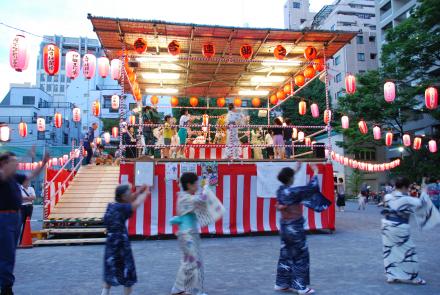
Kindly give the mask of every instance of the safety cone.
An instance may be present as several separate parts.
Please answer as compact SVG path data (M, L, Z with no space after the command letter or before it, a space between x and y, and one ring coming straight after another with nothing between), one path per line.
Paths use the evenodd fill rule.
M32 248L33 246L32 242L31 229L30 219L31 218L27 217L25 225L23 231L23 235L22 240L19 246L19 248Z

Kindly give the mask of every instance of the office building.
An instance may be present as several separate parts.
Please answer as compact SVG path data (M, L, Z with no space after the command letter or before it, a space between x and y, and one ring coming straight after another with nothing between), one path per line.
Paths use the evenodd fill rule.
M284 6L284 25L286 29L295 30L301 30L309 26L309 25L313 19L314 14L309 10L309 0L287 0Z

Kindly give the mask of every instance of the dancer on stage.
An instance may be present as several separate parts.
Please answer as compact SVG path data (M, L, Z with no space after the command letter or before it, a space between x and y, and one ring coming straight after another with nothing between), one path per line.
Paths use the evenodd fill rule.
M127 230L125 223L132 213L145 201L146 197L150 194L147 186L140 187L132 194L130 184L124 184L118 186L115 191L115 203L110 203L107 208L104 218L104 222L107 229L107 237L105 249L104 266L104 286L101 295L109 295L111 286L124 285L124 295L129 295L132 291L132 287L137 281L135 265Z
M203 291L204 271L203 266L203 262L200 249L200 236L198 232L198 226L206 226L221 218L223 214L224 209L221 203L211 191L206 186L201 192L198 181L198 176L193 173L183 173L180 179L181 187L181 191L178 195L177 208L178 216L171 220L171 224L177 224L179 228L177 235L183 255L175 283L171 291L173 295L177 294L206 295Z
M302 205L309 207L318 212L320 212L328 208L330 202L320 193L317 176L318 174L317 167L313 165L314 175L309 184L305 186L293 187L295 170L286 167L281 170L278 176L278 180L282 183L277 192L277 208L281 212L280 225L281 249L277 269L276 283L274 289L278 291L295 291L299 294L311 294L316 292L312 289L306 286L310 285L309 270L309 255L304 227L305 220L302 215Z
M229 159L239 159L240 153L240 143L238 131L239 128L230 126L228 126L227 135L227 139L226 154ZM226 120L227 125L240 125L244 124L245 119L243 114L235 108L234 104L230 103L228 106L228 112Z
M183 147L187 143L188 131L188 127L185 127L191 123L191 118L187 109L182 109L181 112L181 116L179 120L179 127L178 134L180 141L180 145L181 145L177 150L177 158L184 158L184 154Z

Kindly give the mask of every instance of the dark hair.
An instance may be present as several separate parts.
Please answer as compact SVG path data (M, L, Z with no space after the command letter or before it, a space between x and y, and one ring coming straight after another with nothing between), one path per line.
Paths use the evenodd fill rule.
M408 188L410 187L410 182L408 178L404 177L397 177L395 180L395 185L396 189L400 189L405 187Z
M235 107L233 103L229 103L228 106L228 110L231 110L235 108Z
M288 119L285 119L285 123L288 125L290 125L292 122L290 118L286 118Z
M438 180L434 177L430 177L428 181L428 183L436 183L437 181Z
M172 117L170 115L166 115L164 118L165 122L166 121Z
M295 172L292 168L286 167L279 172L278 177L277 177L280 182L286 185L287 183L293 179Z
M280 118L278 117L274 119L274 123L277 125L282 125L282 122Z
M195 173L189 172L185 172L187 173L183 173L180 178L180 182L183 190L186 191L188 190L188 185L196 183L198 181L198 177Z
M343 178L338 178L339 182L343 183L341 182L343 182Z
M122 198L126 193L130 191L130 185L126 184L120 184L122 185L118 185L115 190L115 201L119 203L122 202Z
M0 166L1 166L7 162L13 157L17 157L15 156L17 155L12 152L5 152L0 154Z
M188 109L181 109L180 113L182 114L180 115L185 115L188 111Z

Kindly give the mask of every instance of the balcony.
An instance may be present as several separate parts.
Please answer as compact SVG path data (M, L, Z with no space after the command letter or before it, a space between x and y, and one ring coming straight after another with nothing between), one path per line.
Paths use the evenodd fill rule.
M74 105L72 103L68 102L52 102L40 101L38 104L38 108L63 108L70 109L74 108Z

